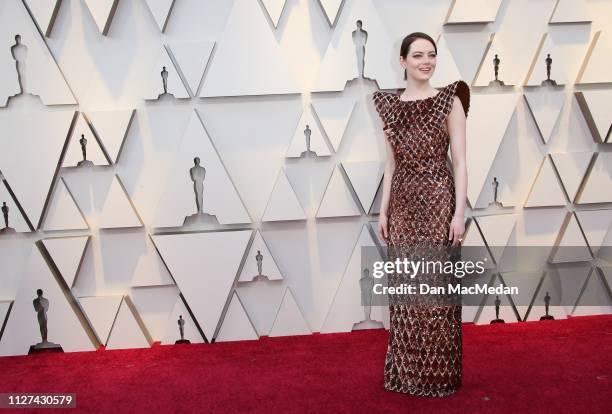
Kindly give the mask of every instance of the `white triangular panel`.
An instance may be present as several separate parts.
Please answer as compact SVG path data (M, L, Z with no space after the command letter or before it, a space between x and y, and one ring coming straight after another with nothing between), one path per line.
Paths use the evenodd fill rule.
M26 0L25 3L27 6L41 31L45 36L49 36L56 15L61 4L61 0Z
M32 251L18 288L13 306L0 345L0 355L4 356L13 355L24 355L28 353L30 346L42 342L36 312L33 307L33 301L36 297L37 289L43 289L43 297L49 300L49 308L47 315L48 341L59 344L65 352L88 351L94 351L94 346L68 300L65 292L61 289L37 248Z
M179 73L171 59L166 48L162 46L157 59L156 64L152 66L152 70L149 76L149 81L144 96L144 100L156 100L164 93L164 89L162 73L164 67L167 73L167 93L172 95L178 99L191 98L181 79Z
M139 257L138 263L133 272L134 277L131 282L131 287L158 286L174 285L175 284L165 265L155 250L155 247L149 235L143 241L145 245L142 250Z
M247 258L240 275L239 280L241 282L247 282L252 281L255 277L259 275L257 260L258 251L262 256L262 275L266 277L269 280L279 280L283 279L280 271L273 257L259 231L257 231L253 242L247 254Z
M475 204L483 188L484 184L516 107L520 95L513 93L493 93L484 95L472 95L470 106L471 121L467 122L466 139L466 161L469 166L468 171L468 196L471 206ZM489 109L493 107L497 108L493 112Z
M203 186L203 212L214 215L221 224L240 223L250 223L250 218L224 166L195 110L191 117L168 175L168 179L165 190L160 198L154 222L155 227L174 227L182 225L186 217L197 213L196 201L193 182L190 177L190 170L194 165L194 157L200 157L200 166L206 170Z
M199 86L209 61L215 42L213 41L205 41L201 42L188 42L172 43L168 45L170 50L186 80L194 96L197 94Z
M347 98L335 99L321 99L312 102L312 106L326 133L335 151L338 151L348 124L356 104L355 98Z
M536 121L538 128L545 143L550 139L552 131L558 120L562 110L564 102L564 90L555 90L551 88L538 88L537 90L525 92L525 97L532 113Z
M21 54L25 61L24 72L22 80L25 92L39 96L43 104L48 105L76 104L77 103L62 74L48 48L44 40L40 35L21 1L0 1L0 48L3 52L0 56L0 107L5 106L9 97L19 93L19 84L15 61L11 53L11 48L16 42L15 37L18 33L21 37L21 44L26 47Z
M219 321L224 306L229 295L248 241L251 236L251 230L233 231L161 235L153 236L154 243L172 275L191 310L207 338L211 339Z
M612 91L608 89L603 90L585 90L576 93L576 97L587 122L595 138L599 142L605 142L609 139L609 135L612 127L612 117L610 109L610 102L612 99Z
M481 216L476 218L477 222L488 245L491 249L495 259L499 263L503 254L503 249L508 243L511 234L515 227L517 216L513 214L504 214L502 215Z
M593 153L589 152L579 152L575 153L564 153L550 154L550 155L562 181L564 187L569 197L570 201L574 201L578 190L590 161L592 157Z
M496 54L500 60L498 79L504 82L506 86L522 85L525 81L533 64L534 59L542 43L543 33L547 31L546 21L554 9L554 2L531 2L520 1L512 3L510 8L508 3L504 1L499 13L500 17L495 25L496 29L492 31L485 30L490 36L490 41L482 57L477 60L481 63L473 86L486 86L495 79L494 60Z
M384 173L385 164L378 161L364 161L360 162L344 162L342 165L349 179L351 184L357 195L365 212L369 212L378 188Z
M317 211L316 218L332 217L357 216L361 213L353 198L353 194L346 184L338 166L336 166L332 174L324 195Z
M596 256L610 229L612 222L612 210L606 209L601 210L587 210L575 211L575 213L589 245Z
M80 142L83 135L86 140L86 159L94 163L94 165L103 166L109 165L108 161L105 156L97 140L93 134L84 116L80 113L77 119L76 125L73 129L64 158L62 163L62 167L77 167L79 162L83 160L82 148Z
M363 292L360 283L360 279L363 275L362 270L362 247L368 246L373 249L376 246L366 225L364 225L350 258L341 280L336 291L334 298L325 320L321 329L321 333L338 332L350 332L356 324L367 319L362 301ZM380 307L372 306L369 317L373 321L383 322ZM371 275L372 269L368 269ZM377 283L377 279L374 279L374 283Z
M559 0L552 15L549 23L582 23L591 22L591 18L588 9L588 5L586 0Z
M333 26L336 20L337 15L344 0L318 0L318 1L322 8L324 12L330 26Z
M299 88L280 51L279 45L264 16L260 6L253 0L236 0L226 24L225 29L218 42L218 46L203 84L200 97L233 96L279 94L300 93ZM245 70L244 62L248 62L248 70ZM248 32L248 36L243 35Z
M263 216L261 220L264 221L302 220L306 219L304 211L300 204L292 187L288 180L283 168L281 168L278 175Z
M121 304L107 341L106 349L110 350L115 349L146 348L150 347L150 344L137 321L125 298L121 303Z
M314 151L317 156L327 156L331 154L317 123L314 118L309 106L303 113L298 123L293 137L286 153L285 157L300 157L301 154L307 150L306 138L307 130L310 129L310 151Z
M267 13L276 28L277 26L284 7L286 3L286 0L262 0L263 5L264 5Z
M87 230L88 226L83 217L74 200L66 187L65 181L61 177L56 183L56 187L51 196L50 208L48 208L44 219L43 230L48 231L71 230Z
M0 183L0 205L1 207L4 201L9 210L9 227L14 229L17 232L23 233L32 231L9 193L4 181L0 182ZM0 214L0 230L2 230L5 226L4 218L3 214Z
M527 201L524 206L529 207L554 206L563 206L566 204L566 200L563 191L560 186L558 178L553 169L551 162L548 157L545 157L534 183L528 196Z
M393 68L389 63L391 57L397 53L393 46L394 43L387 32L387 28L371 0L365 0L358 2L349 2L345 5L336 25L324 56L321 62L313 87L313 91L340 91L344 90L346 82L359 77L359 72L356 49L352 34L357 28L356 21L361 20L363 24L362 29L367 32L367 42L365 47L364 66L364 77L376 80L380 89L390 89L399 87L403 84L400 71Z
M99 228L116 228L141 227L143 224L134 210L132 205L127 195L119 181L119 178L115 175L113 178L102 209L99 214L97 223Z
M579 299L575 308L572 312L572 316L597 315L612 314L612 300L609 295L609 292L603 280L597 271L594 268L590 275L586 285Z
M110 27L110 24L116 7L119 0L84 0L99 30L103 35L107 34Z
M599 152L596 157L595 162L587 177L584 186L578 196L577 203L581 204L598 203L612 202L612 153L608 152Z
M88 111L85 115L91 124L94 131L102 144L103 148L113 163L116 163L118 159L135 112L133 109L123 109L121 110L97 111Z
M461 74L461 79L465 79L470 84L475 77L480 67L482 58L487 49L491 39L491 35L490 31L482 30L472 30L468 31L462 30L452 30L454 31L445 30L441 35L446 43Z
M583 261L587 261L592 258L588 249L586 241L581 231L577 221L575 215L571 213L570 219L558 245L561 249L558 249L550 260L553 263L562 263Z
M204 341L195 324L190 314L184 304L181 298L177 298L177 300L169 318L168 317L167 325L162 344L175 344L176 341L180 339L180 331L178 323L179 318L181 315L185 322L184 327L184 339L188 340L192 343L203 343Z
M302 314L289 287L286 288L285 293L269 335L270 337L304 335L311 334L312 332Z
M443 88L457 79L462 79L463 77L458 67L449 45L444 34L441 34L436 43L437 49L437 59L446 63L445 65L438 66L435 71L430 80L431 85L437 88Z
M540 288L543 293L539 293L536 297L536 302L542 303L546 290L551 297L551 304L559 304L563 309L566 315L570 315L579 298L580 293L585 285L593 269L588 264L580 263L567 263L562 266L553 266L547 273Z
M573 84L580 71L582 62L577 56L583 57L586 53L589 45L590 27L587 25L578 24L574 25L561 25L557 27L550 26L543 36L542 43L534 57L526 85L540 87L544 81L548 79L547 66L548 54L552 60L551 62L550 79L555 81L556 86L550 85L546 85L545 89L556 90L562 94L564 92L558 87L564 85ZM576 41L576 39L581 39L581 41Z
M452 4L452 9L446 22L447 23L490 23L494 22L498 11L502 1L500 0L457 0Z
M29 237L16 237L8 235L8 237L0 236L0 263L2 263L2 272L0 287L0 301L12 301L15 297L21 280L33 250L36 246Z
M599 31L593 38L593 45L590 53L587 57L584 63L584 68L576 83L586 84L587 83L608 83L612 82L612 73L608 70L610 57L612 54L612 42L610 39L610 31Z
M130 292L131 299L134 306L153 342L160 341L163 339L167 328L169 318L174 308L180 293L176 285L169 285L165 286L147 286L133 287Z
M146 0L146 3L158 26L161 32L164 32L167 22L175 0Z
M256 331L248 317L242 304L236 292L234 292L228 309L223 320L221 327L216 337L216 342L236 341L247 340L255 340L259 338Z
M3 144L0 153L0 169L33 226L37 228L43 211L43 207L50 190L69 129L75 115L75 111L47 111L25 114L16 114L10 111L0 111L0 123L3 133Z
M79 237L66 237L43 239L42 242L50 255L65 281L68 288L72 288L86 248L90 236L83 236Z
M117 316L119 308L122 302L123 297L119 295L115 296L100 296L82 297L78 299L86 317L94 330L98 339L102 345L106 346L112 326Z
M270 331L283 298L286 288L281 281L258 281L254 283L241 283L237 286L236 291L250 319L259 335L269 335Z

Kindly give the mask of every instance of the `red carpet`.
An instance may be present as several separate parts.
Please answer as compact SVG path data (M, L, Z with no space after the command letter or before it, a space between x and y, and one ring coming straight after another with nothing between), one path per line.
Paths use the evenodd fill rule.
M612 412L612 316L588 316L566 320L479 326L465 325L463 329L464 355L463 386L457 394L443 399L418 397L388 392L382 388L383 363L387 337L385 330L355 332L348 334L319 334L298 337L264 338L259 341L177 346L155 346L150 349L38 355L23 357L0 358L0 392L75 392L77 396L77 411L102 413L107 412L247 412L258 413L310 412L359 413L397 412L466 413L491 412L602 413Z

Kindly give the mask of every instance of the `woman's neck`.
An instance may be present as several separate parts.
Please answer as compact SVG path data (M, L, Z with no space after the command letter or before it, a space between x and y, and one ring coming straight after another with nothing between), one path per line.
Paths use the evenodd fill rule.
M411 80L406 82L404 93L410 96L427 96L435 90L430 85L428 80L423 81L417 80Z

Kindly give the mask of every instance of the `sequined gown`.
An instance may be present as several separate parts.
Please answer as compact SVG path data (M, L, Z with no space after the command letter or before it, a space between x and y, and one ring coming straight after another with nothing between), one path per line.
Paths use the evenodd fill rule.
M396 165L392 180L389 204L389 238L388 247L408 245L423 246L449 246L448 234L455 206L455 190L452 169L447 161L450 138L444 122L451 110L455 94L459 97L467 117L470 101L470 87L462 80L457 80L441 89L432 97L410 101L401 100L398 93L376 91L373 95L375 107L383 122L385 134L393 149ZM416 395L440 397L452 394L461 386L462 359L461 306L460 301L455 305L417 307L406 304L389 304L390 316L390 330L384 369L384 387L388 390Z

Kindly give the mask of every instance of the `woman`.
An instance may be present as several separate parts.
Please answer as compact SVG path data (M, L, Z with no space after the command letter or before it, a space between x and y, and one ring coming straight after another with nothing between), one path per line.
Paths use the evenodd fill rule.
M373 95L375 106L383 122L388 156L385 170L378 233L379 237L388 243L389 249L406 246L443 247L453 248L460 245L464 231L464 212L467 190L467 175L465 155L466 119L470 102L470 88L462 79L449 84L439 91L430 86L429 81L436 67L437 48L433 39L425 33L415 32L404 38L400 51L400 63L405 71L406 88L402 94L376 91ZM462 359L461 304L460 300L451 303L442 301L422 306L406 303L390 304L390 331L384 373L384 386L387 390L426 396L445 396L455 393L461 384ZM451 149L452 171L447 162L449 144ZM394 277L389 275L389 285Z

